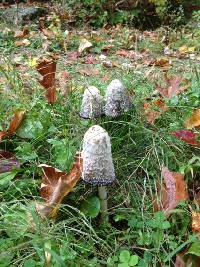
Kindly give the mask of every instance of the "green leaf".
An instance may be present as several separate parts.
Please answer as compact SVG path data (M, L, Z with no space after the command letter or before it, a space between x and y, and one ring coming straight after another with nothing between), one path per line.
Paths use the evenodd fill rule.
M121 267L129 267L129 264L126 262L122 263L120 263L116 266Z
M36 266L36 262L34 260L30 259L26 260L25 259L24 266L25 267L35 267Z
M11 180L16 176L19 171L18 170L14 170L14 171L2 173L0 175L0 186L3 186L8 185Z
M133 255L130 257L129 266L134 266L138 264L139 258L137 255Z
M197 242L192 243L186 254L192 254L197 256L200 257L200 242L199 241L195 241Z
M120 258L120 262L127 262L128 263L130 259L130 252L127 250L122 250L120 253L119 260Z
M94 196L90 197L87 198L87 199L82 202L81 207L81 211L86 215L92 218L98 217L96 216L99 214L100 208L100 202L98 197Z

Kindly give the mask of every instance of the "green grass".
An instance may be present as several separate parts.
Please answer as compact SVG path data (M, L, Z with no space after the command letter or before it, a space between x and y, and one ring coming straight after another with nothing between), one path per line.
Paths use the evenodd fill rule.
M195 177L199 172L199 167L192 163L189 167L194 168L193 176L187 171L188 161L195 157L199 158L199 149L189 146L170 134L175 131L183 128L183 123L194 108L199 107L199 65L193 61L173 59L173 63L169 73L191 80L191 85L188 90L168 101L171 109L157 119L154 125L148 125L143 110L143 104L153 93L156 82L155 78L162 80L162 71L155 66L150 77L145 75L150 68L138 62L136 69L126 70L119 68L106 69L101 63L94 67L99 69L100 75L87 77L80 75L76 70L87 66L79 59L71 64L66 64L64 52L54 46L61 55L58 65L59 70L68 70L71 75L68 86L74 90L65 97L58 94L58 101L54 105L49 105L44 96L44 90L39 85L34 69L28 69L31 78L25 80L13 60L17 56L23 56L22 64L26 65L31 55L38 55L38 48L41 53L41 40L37 37L28 48L16 48L12 33L1 33L1 40L5 40L0 47L2 64L1 68L0 97L0 130L8 126L13 113L17 109L26 109L26 119L18 131L10 138L4 139L0 145L0 149L14 152L22 164L19 177L8 184L0 188L1 205L0 210L0 266L50 266L45 261L45 252L51 255L51 266L67 266L71 267L88 266L118 266L120 252L125 249L138 256L140 260L139 266L173 266L175 259L175 251L179 252L196 238L191 229L191 215L186 202L180 204L177 210L167 219L162 212L154 213L152 197L157 196L157 181L161 179L161 168L164 164L172 171L185 170L188 183L193 186ZM99 217L92 219L84 215L80 209L82 202L90 196L97 195L97 188L87 185L81 180L72 192L65 198L55 221L39 217L35 209L35 203L42 201L39 191L42 173L38 165L42 163L48 164L68 172L72 165L75 152L81 150L83 137L88 128L97 123L107 130L111 138L113 159L115 167L117 180L114 184L108 187L108 197L110 221L107 225L100 222ZM83 90L89 85L97 86L104 95L107 86L111 80L119 77L132 95L133 107L128 113L115 120L106 117L90 120L83 120L78 116ZM119 49L129 48L121 33L125 30L127 35L132 33L130 29L120 29L118 37L114 35L115 45L108 59L130 62L130 60L117 57L114 52ZM148 46L154 55L160 56L164 44L156 44L144 39L139 45L139 50ZM69 42L68 46L71 51L77 51L79 37L75 35ZM102 43L94 44L94 52L96 47L101 48L110 38L109 33L104 33ZM106 82L101 79L105 76L109 77ZM179 42L172 45L179 47Z

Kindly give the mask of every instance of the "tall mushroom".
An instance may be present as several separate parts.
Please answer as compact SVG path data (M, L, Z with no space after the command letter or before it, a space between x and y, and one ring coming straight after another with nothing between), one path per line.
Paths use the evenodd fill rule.
M84 93L82 101L81 109L79 114L81 117L86 119L99 117L103 114L104 104L104 100L99 91L96 87L92 86L88 87L84 92Z
M103 221L107 221L108 219L107 198L107 194L106 185L112 183L115 179L115 173L114 168L111 151L111 145L109 136L106 130L98 125L94 125L88 129L84 136L83 145L82 156L83 162L82 179L86 182L90 184L98 186L98 193L100 201L100 206L101 216Z
M107 116L115 118L123 114L123 113L128 111L131 106L131 102L129 97L128 92L120 80L116 79L112 81L111 82L107 88L106 95L105 113Z

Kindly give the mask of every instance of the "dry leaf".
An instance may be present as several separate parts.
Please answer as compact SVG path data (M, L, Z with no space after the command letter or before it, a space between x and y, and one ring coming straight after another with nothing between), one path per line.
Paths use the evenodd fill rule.
M40 63L36 66L37 70L43 77L44 78L40 81L39 81L41 85L45 88L46 88L46 98L47 98L49 103L54 103L56 100L56 95L55 80L56 64L56 60L52 58L48 59L45 59L40 61Z
M40 165L43 171L43 179L40 192L42 197L46 202L43 206L43 204L37 204L37 210L41 215L45 216L49 216L55 218L59 205L62 201L65 196L70 192L79 180L81 176L82 163L81 154L77 152L74 162L73 166L69 174L66 173L59 170L55 168L44 164Z
M57 79L59 84L61 93L62 95L66 95L67 92L68 94L67 85L68 87L68 82L70 77L70 73L67 71L63 71L61 72L57 75Z
M17 47L24 46L28 46L32 43L27 39L22 39L24 40L16 41L15 44Z
M10 125L8 129L9 130L3 131L1 131L0 134L0 142L1 140L1 139L9 136L13 134L20 126L25 116L25 112L24 110L20 110L15 112L13 117L10 123Z
M184 176L180 173L174 172L169 171L167 167L163 167L162 170L162 175L164 180L164 184L158 186L158 197L160 197L160 203L156 203L156 209L165 211L168 215L170 214L170 210L175 209L178 204L179 201L187 200L189 198L187 190L187 186L184 180Z
M24 30L19 30L15 31L14 36L14 38L23 38L28 36L29 34L29 30L26 28L22 29Z
M85 69L79 69L78 72L83 75L90 76L99 75L99 69L95 68L89 68Z
M163 98L164 97L170 98L173 97L174 95L178 95L181 92L187 89L190 85L191 84L188 84L184 86L180 86L181 82L182 82L182 78L178 77L174 77L171 79L167 79L167 82L168 84L166 88L163 88L159 86L158 85L156 89L159 91Z
M192 231L194 232L196 232L200 233L200 212L191 211L192 213Z
M163 58L157 58L155 62L156 67L157 66L164 67L168 67L170 63L169 59L165 57L161 57Z
M193 110L191 117L185 122L185 127L188 129L192 129L192 128L200 126L200 108L198 109Z
M86 57L84 63L87 64L97 64L98 62L94 56L92 55L90 55Z
M193 145L198 146L200 147L200 142L197 141L197 134L194 133L190 131L186 130L181 130L177 131L173 133L172 134L177 137L181 140L189 144Z
M41 30L46 37L50 38L55 36L55 33L52 31L48 29L44 28Z
M0 173L2 173L12 171L13 167L18 168L20 167L20 164L15 157L15 155L14 154L7 151L0 151Z
M185 45L184 45L180 47L179 46L178 50L180 54L185 55L187 52L188 54L188 47Z
M160 99L158 99L150 103L144 103L144 110L145 108L144 112L146 116L148 123L153 124L154 124L156 119L161 116L162 113L167 111L168 109L168 107L166 106L164 101ZM154 110L152 109L157 107L159 110L160 111Z
M78 49L78 52L81 53L87 49L91 47L92 47L92 43L90 42L86 39L82 39Z

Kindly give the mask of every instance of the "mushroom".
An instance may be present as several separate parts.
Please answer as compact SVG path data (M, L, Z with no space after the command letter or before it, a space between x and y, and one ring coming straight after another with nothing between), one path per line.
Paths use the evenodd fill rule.
M81 117L86 119L99 117L103 114L104 108L104 100L99 91L96 87L92 86L89 87L89 88L84 91L84 93L82 101L81 109L79 114Z
M131 102L129 97L128 92L120 80L116 79L112 81L111 82L107 88L106 95L105 114L110 117L112 117L114 118L119 116L125 112L127 112L131 106Z
M115 179L115 174L113 162L112 158L110 138L106 130L98 125L94 125L88 129L84 136L83 145L82 156L83 162L82 179L86 182L90 184L98 186L98 193L100 201L100 205L101 217L103 221L108 221L107 196L106 184L111 184Z

